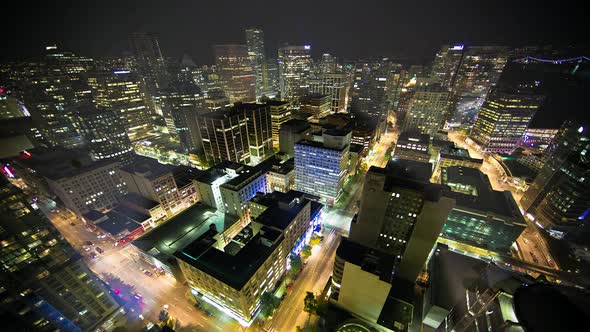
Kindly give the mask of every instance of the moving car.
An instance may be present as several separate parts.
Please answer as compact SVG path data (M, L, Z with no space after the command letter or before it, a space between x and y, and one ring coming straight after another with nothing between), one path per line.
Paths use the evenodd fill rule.
M144 273L146 275L151 277L152 275L153 277L153 273L149 271L145 270Z
M95 259L97 256L97 254L93 252L92 251L89 255L89 256L91 259Z
M86 241L85 244L89 246L93 246L94 244L94 243L90 241Z
M96 251L101 254L105 253L104 252L104 250L102 248L98 247L96 247Z
M72 222L69 224L72 226L76 226L76 223Z

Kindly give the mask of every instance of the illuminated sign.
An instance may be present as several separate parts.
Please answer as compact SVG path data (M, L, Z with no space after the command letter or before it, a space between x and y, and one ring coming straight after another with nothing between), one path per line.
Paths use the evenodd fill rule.
M304 49L307 50L311 49L311 46L309 45L304 45Z
M115 74L128 74L131 72L127 70L118 70L113 72Z
M2 171L6 176L10 178L14 178L16 177L13 172L9 166L10 165L5 165L2 169Z
M457 50L457 51L459 50L463 50L464 48L464 44L461 44L453 46L450 50L454 51Z
M57 49L57 46L55 45L49 45L51 46L46 46L46 50L53 50Z

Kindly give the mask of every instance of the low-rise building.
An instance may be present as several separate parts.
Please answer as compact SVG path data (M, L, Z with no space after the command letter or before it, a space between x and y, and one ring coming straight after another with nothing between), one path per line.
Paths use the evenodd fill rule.
M270 170L269 169L266 175L267 179L268 192L278 191L283 192L287 192L294 189L295 183L294 158L289 158L291 159L274 164Z
M420 162L429 162L429 147L430 139L429 135L416 132L402 132L398 138L393 157L400 159L412 160Z
M159 163L157 160L146 157L138 156L133 163L121 169L121 174L126 184L128 191L145 197L158 202L162 205L169 215L173 215L183 209L181 202L181 198L173 176L174 166Z
M448 189L443 195L455 199L456 205L451 211L441 233L443 238L482 249L506 254L510 254L510 248L526 227L526 223L517 205L509 191L496 191L491 188L488 177L477 169L455 166L442 169L441 181Z
M201 196L202 202L225 213L231 214L240 217L245 223L249 218L248 201L255 196L257 192L267 192L267 180L265 172L257 168L232 162L226 161L206 171L201 175L196 178L197 189Z
M303 193L293 191L279 195L272 205L263 212L251 223L247 225L236 235L230 238L225 236L213 228L174 254L196 298L209 303L240 322L244 326L250 326L259 310L262 295L275 289L285 272L290 254L310 231L311 211L311 202L305 198Z

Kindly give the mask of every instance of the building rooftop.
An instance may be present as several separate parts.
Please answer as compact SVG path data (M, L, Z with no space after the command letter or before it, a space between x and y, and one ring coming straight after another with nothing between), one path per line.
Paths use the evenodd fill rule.
M418 132L410 131L403 131L405 132L401 132L398 138L397 142L409 142L424 144L428 145L430 141L430 136L427 134L422 134Z
M420 162L412 160L401 159L393 158L388 161L386 168L393 170L393 174L402 174L411 178L425 182L429 182L432 175L432 164L425 162Z
M152 209L160 205L161 204L157 202L144 197L135 193L128 193L124 198L122 202L142 208L148 210Z
M198 170L198 169L186 166L178 166L174 171L173 175L178 188L181 188L192 183L196 179L200 177L205 171Z
M158 252L165 255L170 256L175 252L180 250L208 231L211 224L215 224L218 230L225 230L238 221L237 217L222 214L209 207L202 205L193 205L187 209L148 233L133 241L133 245L145 252L153 252L155 256ZM156 251L151 249L158 249Z
M507 169L507 172L512 175L512 177L524 178L528 182L532 182L538 174L538 171L519 162L517 160L505 159L503 162Z
M478 159L469 157L469 155L465 156L465 155L452 154L446 153L441 153L439 158L451 159L455 160L471 162L472 163L483 164L483 159Z
M228 247L228 251L223 251L213 247L215 231L204 234L181 250L175 253L176 257L193 266L197 269L204 272L227 285L237 290L241 290L263 263L274 251L283 239L282 235L276 237L276 232L264 229L257 234L253 235L250 239L241 249ZM265 237L264 231L268 231L268 238Z
M292 119L288 121L287 121L281 125L281 127L280 131L289 130L290 130L296 133L299 133L309 129L311 126L308 121L297 119Z
M445 175L442 178L443 186L447 183L456 183L467 184L476 188L475 195L459 192L452 191L448 186L443 195L455 199L457 208L463 207L492 213L512 218L522 218L522 215L512 195L509 191L497 191L492 189L489 179L486 175L477 169L457 166L444 168Z
M289 104L291 102L285 101L283 101L271 99L271 100L266 101L266 105L267 104L271 106L281 106Z
M85 220L92 222L90 223L95 223L102 218L105 218L106 215L103 213L97 210L92 210L88 212L82 215Z
M428 180L425 180L410 169L403 167L398 163L394 163L385 168L371 166L369 172L377 174L381 174L386 177L383 190L391 193L396 187L400 187L412 189L420 191L424 193L424 199L431 201L438 201L441 196L443 187L437 184L430 183Z
M123 205L119 205L111 211L109 211L125 217L138 223L142 223L145 222L151 218L151 216L140 212Z
M122 232L126 231L131 232L142 226L141 224L129 218L124 215L111 211L106 214L109 219L96 223L97 227L114 236Z
M393 271L395 262L395 257L352 241L347 238L342 238L337 250L336 255L346 261L355 265L360 266L362 270L373 274L379 276L380 280L387 282L391 281Z
M140 156L138 155L132 164L122 167L121 170L131 174L135 174L144 178L151 180L156 179L168 173L172 173L175 167L171 165L159 163L156 159Z
M307 140L303 140L296 143L295 142L295 146L299 145L310 146L320 148L337 151L344 151L350 145L346 145L339 149L334 147L325 146L323 142L313 141Z
M271 205L261 214L255 219L255 221L264 225L282 230L289 226L292 221L310 202L310 201L304 198L304 193L292 190L282 195L276 195L275 198L276 203Z
M290 158L290 159L283 161L279 159L278 162L274 162L268 170L268 172L271 172L280 174L284 175L289 173L293 171L294 169L294 163L295 159L294 158ZM257 166L257 167L261 166L264 162L258 165ZM274 156L270 158L268 159L270 159L274 157Z

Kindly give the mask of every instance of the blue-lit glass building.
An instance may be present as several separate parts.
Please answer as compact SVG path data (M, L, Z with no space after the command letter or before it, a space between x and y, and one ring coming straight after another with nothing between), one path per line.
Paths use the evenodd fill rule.
M343 186L347 178L348 174L350 139L352 133L340 130L327 130L323 132L320 141L310 141L306 140L296 143L294 148L295 164L295 184L296 190L315 195L320 196L328 205L332 205L341 195Z

